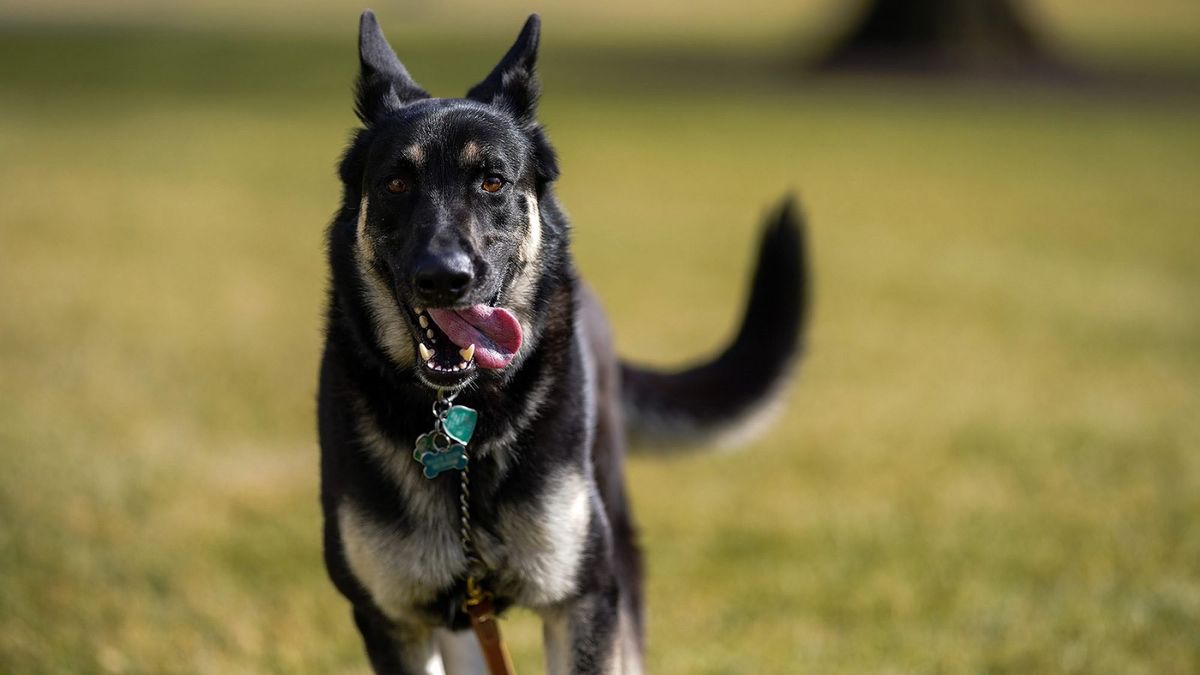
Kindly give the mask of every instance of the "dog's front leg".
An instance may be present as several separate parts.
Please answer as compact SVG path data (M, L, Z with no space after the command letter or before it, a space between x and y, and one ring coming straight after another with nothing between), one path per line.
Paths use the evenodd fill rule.
M376 612L356 609L354 613L355 622L363 638L372 668L379 675L444 675L443 664L431 631L423 627L394 624Z
M614 675L622 672L618 635L619 611L619 593L615 582L581 595L550 610L543 612L545 655L548 675Z

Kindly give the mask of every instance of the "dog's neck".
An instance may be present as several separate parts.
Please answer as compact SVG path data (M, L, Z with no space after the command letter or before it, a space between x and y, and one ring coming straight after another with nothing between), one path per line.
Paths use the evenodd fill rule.
M485 372L457 395L456 401L479 411L479 421L471 447L483 457L493 454L500 463L509 444L536 418L539 408L547 401L559 395L560 380L576 357L575 323L576 305L576 275L568 258L563 258L563 269L545 270L541 277L531 315L533 339L528 343L528 350L518 362L500 372ZM341 344L354 345L350 353L339 355L353 387L358 390L380 429L400 445L413 442L422 433L429 431L433 423L431 408L438 391L419 381L412 364L398 364L390 358L369 326L362 298L342 295L331 304L331 330L342 332Z

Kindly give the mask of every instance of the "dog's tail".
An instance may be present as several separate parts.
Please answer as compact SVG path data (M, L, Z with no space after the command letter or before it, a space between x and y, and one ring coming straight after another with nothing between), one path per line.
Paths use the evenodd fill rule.
M673 447L716 436L717 442L740 442L764 425L754 423L768 417L802 352L808 312L809 278L803 219L792 198L788 197L764 228L749 299L740 328L733 342L714 360L675 372L661 372L621 362L622 399L625 418L633 440L640 447Z

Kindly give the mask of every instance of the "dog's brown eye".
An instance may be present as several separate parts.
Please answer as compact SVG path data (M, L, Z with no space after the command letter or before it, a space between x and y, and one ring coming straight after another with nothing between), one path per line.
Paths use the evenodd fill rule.
M504 180L496 176L490 176L485 178L481 184L481 189L489 193L497 193L504 185Z
M389 180L386 185L386 189L393 194L405 193L409 191L409 186L407 182L401 178L396 177Z

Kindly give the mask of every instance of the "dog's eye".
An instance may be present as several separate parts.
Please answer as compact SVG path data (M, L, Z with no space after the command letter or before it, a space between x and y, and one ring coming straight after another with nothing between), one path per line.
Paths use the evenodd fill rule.
M496 176L487 176L482 182L480 186L483 191L490 193L497 193L505 184L504 180Z
M409 185L403 178L396 177L389 180L386 185L386 189L391 193L396 194L405 193L409 191Z

